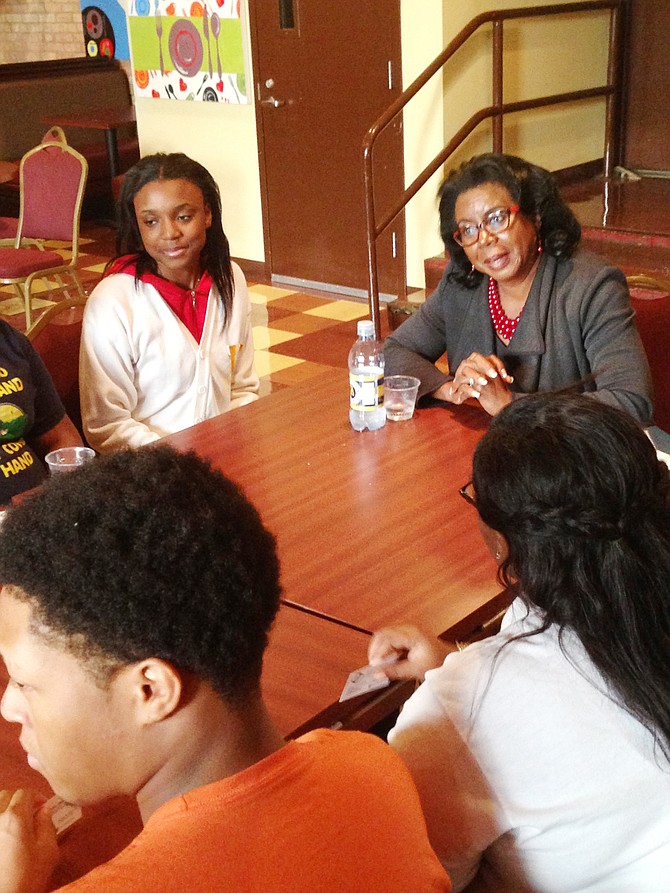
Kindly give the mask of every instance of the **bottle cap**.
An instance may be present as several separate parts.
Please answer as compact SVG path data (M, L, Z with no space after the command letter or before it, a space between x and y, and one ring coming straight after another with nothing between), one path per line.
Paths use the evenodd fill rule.
M357 324L357 333L360 338L369 337L374 335L374 325L372 320L359 320Z

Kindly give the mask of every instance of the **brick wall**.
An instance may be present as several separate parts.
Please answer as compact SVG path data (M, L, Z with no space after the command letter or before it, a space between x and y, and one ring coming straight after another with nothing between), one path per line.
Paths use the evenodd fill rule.
M0 0L0 64L82 57L86 55L79 0Z

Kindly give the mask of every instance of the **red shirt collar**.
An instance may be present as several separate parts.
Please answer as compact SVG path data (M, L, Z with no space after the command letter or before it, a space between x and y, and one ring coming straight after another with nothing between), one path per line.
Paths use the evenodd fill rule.
M153 286L176 315L189 331L197 342L201 342L209 296L213 283L212 277L206 270L201 276L194 289L186 289L157 275L147 271L141 275L140 281ZM106 274L124 273L136 277L136 260L131 256L123 256L115 260Z

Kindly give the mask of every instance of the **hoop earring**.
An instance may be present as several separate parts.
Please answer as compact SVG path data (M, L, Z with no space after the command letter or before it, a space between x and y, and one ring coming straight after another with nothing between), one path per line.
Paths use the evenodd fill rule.
M499 562L503 554L499 551L501 550L496 550L495 556L495 560Z
M473 263L471 266L470 275L473 275L475 272L475 266Z

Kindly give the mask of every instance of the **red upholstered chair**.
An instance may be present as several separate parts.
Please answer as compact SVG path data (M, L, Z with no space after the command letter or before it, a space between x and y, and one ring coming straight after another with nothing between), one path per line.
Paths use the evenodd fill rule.
M19 217L12 217L0 216L0 247L9 247L14 245L18 228ZM64 131L60 126L53 125L45 134L41 141L42 143L51 142L60 142L67 145L67 140ZM18 181L19 171L19 163L14 163L4 163L6 170L4 177L5 180ZM13 165L16 174L10 178L10 172ZM3 182L3 173L0 169L0 182Z
M654 420L656 425L665 431L670 433L670 374L668 363L670 356L670 280L640 275L627 277L631 293L631 301L636 314L637 326L645 348L651 369L655 392Z
M83 436L80 407L79 390L79 351L82 327L83 309L87 298L79 295L60 301L42 313L29 329L26 334L48 370L60 397L70 418Z
M60 140L43 142L25 154L20 163L20 217L14 247L0 247L0 284L12 285L18 297L24 299L27 329L31 325L31 296L34 283L39 279L49 288L63 289L69 295L62 277L71 278L79 295L84 296L84 291L76 269L81 208L88 169L86 158ZM44 241L60 241L70 256L67 260L60 252L44 249Z

